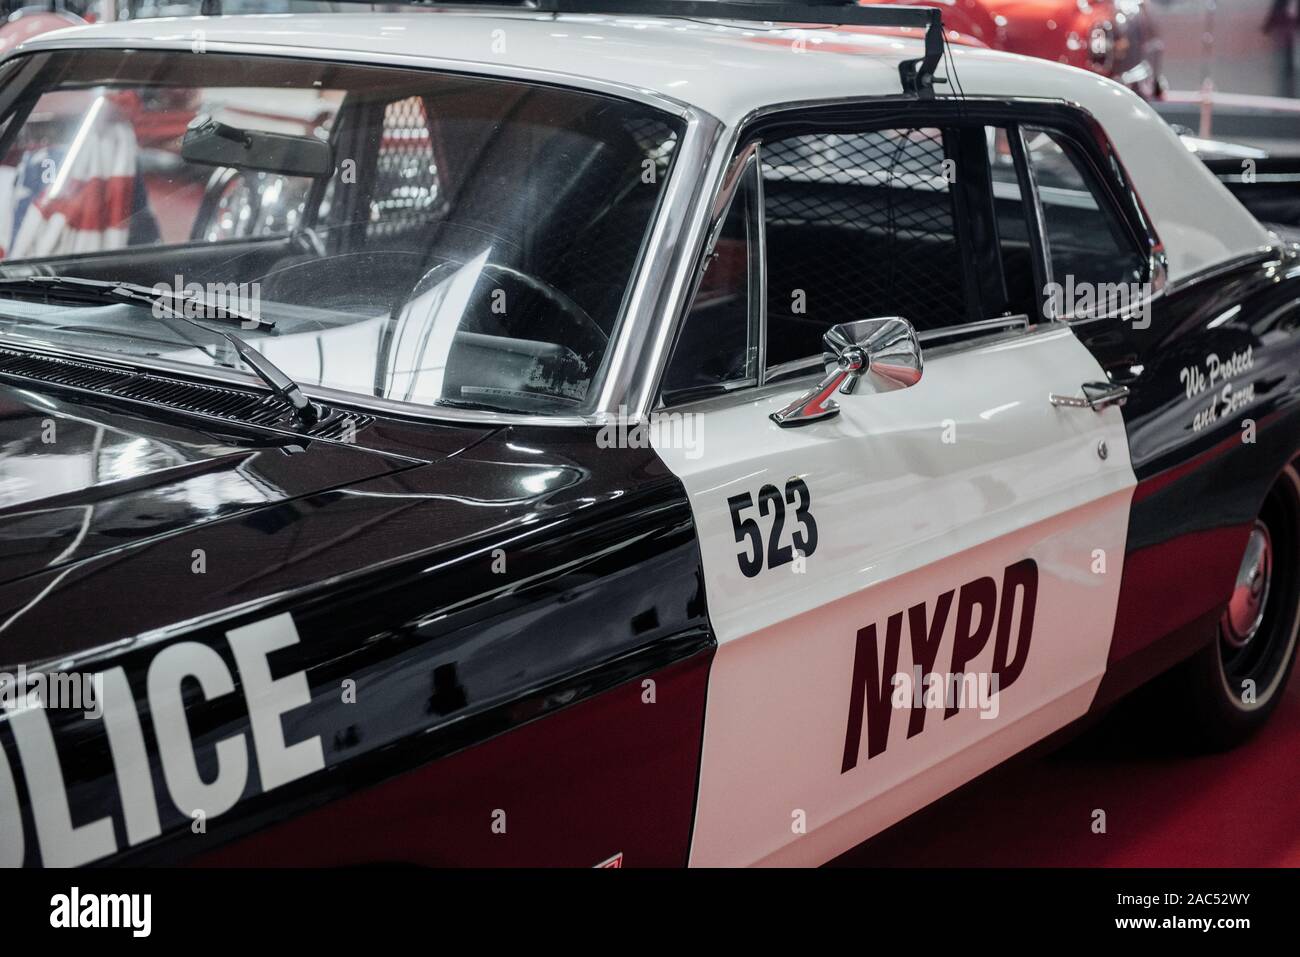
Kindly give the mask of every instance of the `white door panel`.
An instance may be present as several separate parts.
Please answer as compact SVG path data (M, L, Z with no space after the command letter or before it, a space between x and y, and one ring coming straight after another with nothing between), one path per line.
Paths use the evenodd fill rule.
M688 490L701 544L710 618L720 644L710 676L697 814L691 858L692 864L815 863L839 853L1086 711L1104 669L1114 620L1133 479L1120 412L1052 407L1048 392L1078 393L1081 383L1106 378L1068 328L1058 327L933 358L917 386L886 394L841 396L838 417L788 430L766 418L799 394L800 389L702 412L702 455L689 459L683 449L658 449ZM913 674L913 641L934 656L934 674L1009 675L999 694L982 700L987 719L973 701L958 709L871 705L866 679ZM792 479L808 487L817 546L803 559L743 575L737 554L753 557L752 541L738 542L728 498L749 492L756 504L739 514L759 523L763 551L793 545L810 530L795 514L801 495L784 492ZM757 501L764 485L774 486L788 502L780 540L770 544L776 502L762 516ZM862 719L850 721L855 689ZM1031 590L1033 613L1021 632ZM856 724L861 736L855 749L850 727Z
M1118 554L1104 579L1086 571L1096 542L1123 543L1129 493L1120 491L1067 515L1045 521L771 627L751 637L719 647L709 686L700 789L691 861L695 866L757 863L816 864L848 848L1084 713L1104 671L1114 613L1115 590L1105 579L1118 582L1121 569ZM990 572L998 578L1003 568L1026 557L1036 560L1039 576L1033 631L1024 669L1016 681L998 695L996 717L985 718L977 708L964 708L947 720L941 707L925 711L921 732L908 739L910 710L890 707L887 745L868 759L865 720L855 768L842 773L858 629L875 621L882 647L887 617L924 602L932 612L938 595ZM903 621L896 672L913 670L908 621ZM938 668L946 670L953 640L954 615L950 612L937 659ZM991 639L967 667L970 673L989 674L994 650ZM846 816L857 822L846 834L820 834ZM1074 581L1078 563L1093 582L1081 595ZM793 833L794 814L801 809L806 816L806 836ZM981 742L986 746L979 760L966 752ZM853 815L865 803L870 813Z

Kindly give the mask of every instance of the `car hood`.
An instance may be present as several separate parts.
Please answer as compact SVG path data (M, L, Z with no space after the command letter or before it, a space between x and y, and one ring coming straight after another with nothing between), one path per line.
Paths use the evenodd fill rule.
M97 404L93 397L71 401L56 394L0 383L0 582L6 582L297 497L409 467L415 460L353 445L250 432L177 413L160 417L147 407L135 413L119 404Z

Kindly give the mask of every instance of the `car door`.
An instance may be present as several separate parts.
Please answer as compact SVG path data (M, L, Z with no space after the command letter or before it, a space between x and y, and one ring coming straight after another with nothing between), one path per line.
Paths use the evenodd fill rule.
M710 676L691 864L817 864L847 849L1086 712L1105 668L1120 581L1133 478L1119 409L1054 404L1049 394L1072 396L1106 376L1067 325L1012 311L1035 297L1033 259L993 213L984 129L835 126L768 138L736 157L737 194L711 237L704 268L708 300L688 311L666 373L663 414L694 417L691 446L671 441L681 430L655 429L657 451L687 488L698 530L710 618L719 645ZM821 334L833 324L889 314L908 318L920 332L925 370L916 385L884 394L838 395L839 414L795 427L781 427L770 417L814 387L821 375ZM1033 201L1022 203L1026 243L1033 231ZM721 282L708 271L732 261Z

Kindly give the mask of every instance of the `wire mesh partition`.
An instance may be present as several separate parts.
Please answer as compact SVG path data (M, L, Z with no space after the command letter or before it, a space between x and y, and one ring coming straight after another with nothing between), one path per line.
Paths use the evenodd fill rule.
M947 163L940 129L918 129L803 135L762 145L768 272L769 364L801 358L818 351L821 331L838 322L893 314L907 318L921 330L965 321L965 306L951 192L952 165Z

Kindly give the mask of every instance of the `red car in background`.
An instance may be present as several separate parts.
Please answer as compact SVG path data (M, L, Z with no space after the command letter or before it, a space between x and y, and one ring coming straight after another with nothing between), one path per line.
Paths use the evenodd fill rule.
M991 48L1057 61L1095 72L1125 84L1146 99L1161 99L1166 86L1161 72L1163 45L1146 0L897 0L908 5L931 6L941 8L946 29L960 37L973 39Z
M10 12L0 24L0 54L6 53L11 49L36 36L54 30L75 26L86 25L87 20L61 7L49 5L30 5L17 8Z

